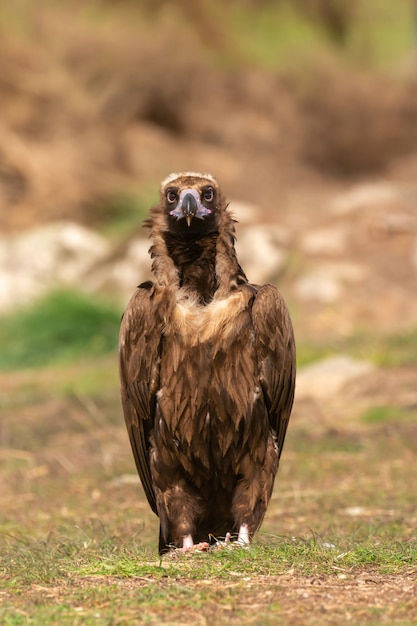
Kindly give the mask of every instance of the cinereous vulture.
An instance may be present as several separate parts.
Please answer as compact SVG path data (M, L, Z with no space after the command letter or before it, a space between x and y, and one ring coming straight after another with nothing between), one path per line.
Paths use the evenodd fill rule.
M173 547L183 550L204 549L217 538L236 539L239 544L248 544L262 521L270 499L293 403L295 383L295 348L292 324L282 294L271 284L260 286L249 283L237 259L235 248L234 221L216 180L209 174L187 172L170 174L161 184L159 205L151 209L148 225L151 230L152 245L150 251L154 281L141 284L132 296L122 319L119 343L119 358L122 406L136 465L149 504L160 520L159 550L161 554Z

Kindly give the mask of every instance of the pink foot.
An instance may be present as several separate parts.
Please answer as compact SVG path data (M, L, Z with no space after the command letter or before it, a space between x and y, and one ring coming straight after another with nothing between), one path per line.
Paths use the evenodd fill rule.
M227 532L224 540L217 540L214 547L219 548L226 548L230 549L235 548L248 547L250 544L250 540L248 527L246 524L242 524L239 529L238 538L234 541L232 541L232 537L230 532Z

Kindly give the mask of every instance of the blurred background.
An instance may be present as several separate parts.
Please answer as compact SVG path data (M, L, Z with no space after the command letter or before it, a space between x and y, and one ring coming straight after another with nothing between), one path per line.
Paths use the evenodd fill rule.
M338 420L342 414L359 415L362 425L403 423L401 455L416 435L417 343L417 7L415 0L182 0L101 0L45 1L16 0L0 4L0 459L6 480L2 510L9 523L25 516L26 502L39 502L38 526L47 528L53 515L71 516L70 496L94 510L104 489L115 498L113 479L135 473L123 425L118 397L116 350L119 318L134 287L149 276L148 234L140 227L149 207L157 201L160 180L174 170L208 171L218 179L236 217L239 257L251 282L271 281L279 286L289 304L298 342L299 379L293 431L301 442L308 418L337 447L354 427ZM118 484L121 511L129 489L136 495L137 477ZM57 507L52 513L39 494L48 492ZM99 516L106 520L104 503Z
M417 321L417 298L411 297L417 274L417 4L411 0L280 0L213 2L202 0L163 1L95 0L69 2L17 0L0 8L0 229L0 312L10 312L61 285L90 294L117 297L121 309L137 283L148 275L147 234L139 227L150 205L157 201L159 181L173 170L209 171L218 178L238 220L239 253L250 280L279 282L292 305L298 332L311 339L345 336L362 329L404 329Z

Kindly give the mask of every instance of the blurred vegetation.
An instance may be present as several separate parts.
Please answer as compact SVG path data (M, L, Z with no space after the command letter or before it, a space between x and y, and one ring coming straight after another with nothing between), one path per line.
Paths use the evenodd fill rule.
M0 10L0 28L6 39L22 43L38 42L40 49L53 49L56 55L47 60L63 72L71 68L79 86L98 95L113 72L119 70L120 56L131 52L133 62L142 49L148 48L147 61L155 68L157 53L167 45L173 58L181 65L183 52L192 54L202 67L208 61L222 68L230 66L246 69L254 65L281 70L293 69L300 60L306 74L310 73L312 65L327 55L327 62L347 64L345 70L351 66L394 69L392 64L404 58L416 45L416 13L415 0L268 0L232 0L226 4L218 0L179 0L172 2L165 0L120 1L92 0L71 2L47 0L40 5L26 0L17 0L12 3L2 3ZM135 65L131 75L146 73L147 66ZM70 29L66 38L62 32L63 24ZM124 39L130 50L124 50ZM40 34L45 38L37 41Z
M221 64L254 62L269 67L291 66L296 50L307 59L317 51L327 51L346 59L376 66L396 60L415 44L415 0L373 0L232 0L226 4L218 0L178 0L174 3L167 0L143 0L139 2L120 0L116 3L105 0L92 0L71 2L47 0L40 6L27 0L17 0L12 3L2 3L0 10L0 28L8 34L24 39L36 36L37 29L48 14L55 19L71 14L72 21L93 31L106 32L122 28L129 32L134 31L142 36L154 35L158 30L173 37L180 25L186 39L191 31L195 47L208 50ZM181 41L176 38L173 54ZM111 63L110 57L96 61Z
M319 55L330 55L340 61L349 65L379 69L399 59L414 45L413 16L412 2L397 3L390 0L371 0L367 2L360 0L283 0L274 2L252 3L250 7L245 3L231 3L232 29L237 31L237 39L247 55L262 65L281 69L294 67L294 63L301 62L305 68L310 68L312 60L319 61Z
M366 332L359 332L347 337L320 343L308 342L301 340L297 346L297 360L299 367L315 361L340 353L348 354L357 358L372 362L377 365L383 367L408 366L417 365L417 329L411 328L406 331L397 333Z
M168 164L197 159L207 151L218 168L226 172L239 158L243 169L250 162L254 177L271 169L271 196L275 199L276 173L282 164L294 175L294 163L305 162L328 176L360 176L383 169L393 158L417 147L417 73L406 64L416 51L416 0L232 0L228 3L204 0L80 1L70 2L18 0L0 5L0 97L2 104L0 128L6 134L0 150L0 226L18 228L52 219L67 218L86 222L117 239L138 227L155 198L155 182ZM82 353L102 354L116 346L119 314L85 295L57 293L26 311L0 320L0 368L29 367L71 359ZM404 335L353 337L336 345L299 344L298 355L300 365L341 350L384 364L415 364L417 333L412 331ZM240 197L250 200L251 179L236 176ZM231 195L235 193L232 174L229 179ZM224 163L218 156L228 153Z
M415 419L415 412L411 409L407 410L403 407L389 405L383 406L371 406L362 416L363 423L372 424L395 422L399 419Z
M113 307L83 294L67 291L56 291L26 309L6 317L0 318L0 369L18 369L66 363L82 356L99 356L116 349L121 314Z
M142 227L143 222L147 216L149 208L156 203L156 195L153 190L148 192L144 191L139 192L134 190L130 191L126 190L111 195L95 206L95 218L100 226L101 231L108 237L118 239Z
M116 351L121 313L115 306L92 296L72 291L61 290L53 292L29 307L7 316L0 317L0 370L20 369L74 362L82 358L100 356ZM345 353L361 359L367 360L383 367L417 365L417 329L411 329L405 332L388 334L374 333L359 333L343 339L322 343L300 340L297 345L297 361L299 367L335 354Z
M216 146L230 157L218 165L225 172L234 159L252 155L251 164L273 168L284 158L290 166L303 161L329 176L352 176L381 170L395 158L417 146L417 107L414 55L416 44L416 8L413 0L273 0L228 2L197 0L143 2L94 0L67 2L18 0L0 5L0 98L2 102L1 128L5 134L0 155L0 226L22 228L30 221L72 216L95 225L114 198L154 183L165 173L169 163L190 160L200 167L201 155ZM211 159L218 163L218 152Z

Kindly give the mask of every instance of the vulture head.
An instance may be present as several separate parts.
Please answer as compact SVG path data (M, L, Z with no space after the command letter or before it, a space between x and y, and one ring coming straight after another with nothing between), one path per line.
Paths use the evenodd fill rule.
M230 290L230 285L246 279L238 263L234 247L234 221L227 208L227 203L215 178L211 174L192 172L172 173L162 181L160 189L160 203L152 208L146 225L151 228L151 238L153 242L150 251L153 260L152 269L159 285L169 285L174 288L183 288L200 302L206 304L212 300L215 293L221 297Z
M168 230L175 233L187 236L194 234L208 234L218 230L218 213L224 205L219 187L215 179L209 174L201 174L194 172L186 172L184 173L173 173L162 181L160 190L161 200L161 206L165 213Z

